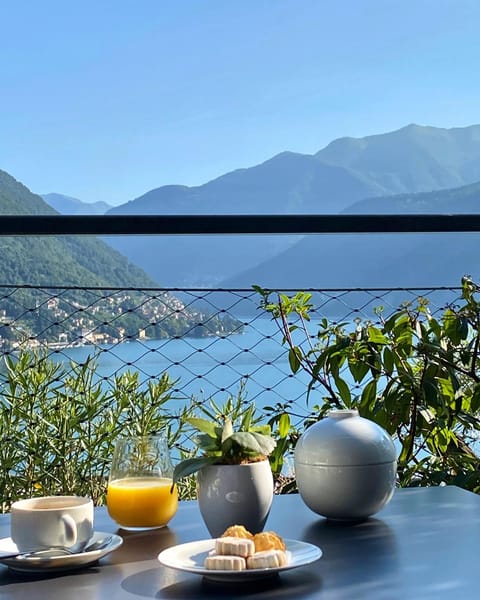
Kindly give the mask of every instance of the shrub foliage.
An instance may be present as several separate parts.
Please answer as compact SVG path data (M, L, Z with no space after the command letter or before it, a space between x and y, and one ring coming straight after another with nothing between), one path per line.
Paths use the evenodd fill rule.
M399 447L398 464L399 486L448 484L457 485L476 492L480 491L480 462L478 445L480 398L480 312L479 287L468 278L463 278L461 296L457 302L445 307L437 319L431 314L427 300L420 298L414 303L406 303L387 318L379 307L375 321L358 319L353 323L332 323L324 318L314 324L311 319L313 308L310 293L300 292L292 296L276 294L255 286L261 297L261 306L272 315L281 330L293 374L303 370L309 375L308 396L316 399L316 405L304 425L308 426L335 408L357 408L361 415L378 423L392 435ZM290 436L294 446L296 436Z

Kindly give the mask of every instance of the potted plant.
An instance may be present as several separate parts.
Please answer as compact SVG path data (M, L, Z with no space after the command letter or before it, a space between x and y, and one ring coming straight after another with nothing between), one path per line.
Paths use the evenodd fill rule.
M211 399L209 407L199 404L198 408L203 416L185 418L185 422L195 430L194 442L200 455L187 458L178 463L174 470L173 480L176 484L180 478L197 473L197 496L201 514L212 537L218 537L230 525L241 524L253 533L262 531L270 510L273 496L273 477L269 457L276 445L269 425L259 423L255 416L255 407L253 403L246 405L240 393L235 401L231 396L223 406L219 406Z

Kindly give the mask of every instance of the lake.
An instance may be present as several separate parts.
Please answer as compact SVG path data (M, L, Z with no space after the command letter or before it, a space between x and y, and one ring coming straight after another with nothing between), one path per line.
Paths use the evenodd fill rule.
M286 348L281 345L282 337L275 323L269 318L258 318L254 320L250 317L244 320L244 333L223 337L141 340L99 347L85 346L66 349L51 356L56 361L65 363L71 360L82 364L89 356L96 356L98 377L107 380L127 370L139 372L141 381L145 383L167 371L171 378L178 381L175 387L175 395L185 402L194 395L199 401L211 397L220 402L238 391L241 380L246 379L246 398L255 402L259 409L292 400L302 415L307 414L306 394L309 377L303 373L293 376L290 371ZM308 404L312 406L320 401L313 393Z
M51 355L54 360L64 362L71 360L81 363L89 356L97 356L97 376L107 380L127 370L137 370L143 383L167 371L171 378L178 381L175 387L176 394L184 404L193 396L202 401L211 397L220 403L231 394L236 394L242 379L246 381L247 399L255 402L259 409L288 401L294 402L300 415L309 414L309 407L322 402L321 390L311 392L308 407L306 394L309 378L303 371L293 376L290 372L287 349L282 344L282 336L273 320L265 313L258 313L258 304L252 303L251 292L244 297L241 293L235 302L235 311L239 311L243 316L234 315L244 324L244 333L220 337L142 340L99 346L84 346L62 350ZM387 314L407 299L413 300L420 295L428 297L434 314L452 300L452 289L431 291L420 290L407 294L405 290L375 291L353 290L348 293L323 293L314 295L314 305L318 307L317 315L327 316L331 322L347 320L353 327L355 317L374 318L374 309L381 305L385 306ZM221 300L226 294L209 292L208 296L211 306L223 306ZM345 377L354 395L362 391L350 377ZM316 331L319 318L311 321L312 332ZM234 307L230 302L228 312L233 315Z

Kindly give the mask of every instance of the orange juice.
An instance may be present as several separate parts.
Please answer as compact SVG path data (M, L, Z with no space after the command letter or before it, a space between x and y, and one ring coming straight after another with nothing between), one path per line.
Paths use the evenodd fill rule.
M107 506L109 515L120 525L124 527L141 528L158 527L166 525L175 514L178 506L178 495L176 485L171 493L172 479L156 477L134 477L109 481L107 495Z

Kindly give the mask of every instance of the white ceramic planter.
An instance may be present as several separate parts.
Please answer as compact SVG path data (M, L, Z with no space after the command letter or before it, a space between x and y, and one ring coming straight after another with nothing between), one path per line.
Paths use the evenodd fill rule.
M232 524L244 525L252 534L262 531L269 514L273 497L273 478L269 460L249 464L235 465L212 465L201 469L197 474L197 494L200 511L207 527L212 537L218 537Z
M396 450L392 439L385 430L370 420L360 417L357 410L333 411L327 417L307 429L298 441L295 449L294 460L297 485L300 495L309 508L318 514L330 519L343 520L362 520L376 513L389 502L395 489L396 473Z

